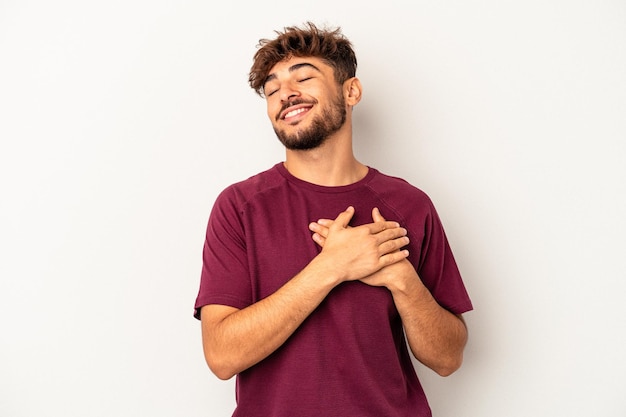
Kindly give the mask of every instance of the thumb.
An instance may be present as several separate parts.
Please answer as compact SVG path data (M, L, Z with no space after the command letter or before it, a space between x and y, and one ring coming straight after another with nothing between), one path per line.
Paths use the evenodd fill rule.
M379 209L376 206L372 211L372 218L374 222L386 221L385 220L385 219L380 213Z

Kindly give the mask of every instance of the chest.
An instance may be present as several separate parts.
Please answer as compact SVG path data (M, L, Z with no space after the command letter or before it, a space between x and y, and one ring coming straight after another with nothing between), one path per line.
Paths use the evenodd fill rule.
M303 269L322 250L312 239L312 233L309 229L309 224L322 218L333 219L341 212L351 205L356 209L351 225L355 226L371 222L371 212L377 202L367 198L357 198L348 194L315 195L292 193L283 193L248 207L243 217L249 269L253 295L255 301L270 295Z

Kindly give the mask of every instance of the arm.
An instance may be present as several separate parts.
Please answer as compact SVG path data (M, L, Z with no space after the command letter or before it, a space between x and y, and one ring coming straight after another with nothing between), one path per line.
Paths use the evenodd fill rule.
M407 244L406 231L395 222L378 222L353 228L347 226L355 211L351 207L339 214L327 231L326 243L320 254L316 257L298 274L272 295L241 310L231 307L219 305L208 305L201 309L203 347L206 361L213 372L221 379L227 379L257 363L279 348L321 302L335 286L344 281L361 279L387 266L405 259L408 253L398 249Z
M404 326L409 346L415 357L421 362L442 376L450 375L462 365L463 352L467 339L467 329L461 316L457 316L440 306L422 282L412 265L407 259L390 265L362 279L364 283L375 286L384 286L389 289ZM322 246L326 244L326 236L328 228L332 226L332 220L321 220L311 225L311 230L315 232L313 239ZM385 220L375 208L372 215L375 222L384 222Z
M442 376L449 376L461 366L463 358L463 352L467 339L467 329L461 316L457 316L440 306L422 282L415 270L408 260L404 260L396 265L391 265L384 270L374 274L362 281L369 284L387 287L391 292L394 302L403 322L409 346L415 357L421 362Z
M337 279L328 271L323 271L324 265L319 262L313 262L272 295L242 310L222 305L205 305L201 311L203 349L208 366L220 379L227 379L262 360L283 344L305 319L319 304L334 286Z

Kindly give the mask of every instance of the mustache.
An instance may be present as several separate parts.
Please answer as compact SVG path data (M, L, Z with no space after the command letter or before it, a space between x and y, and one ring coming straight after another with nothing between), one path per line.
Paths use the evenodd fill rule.
M277 112L276 120L279 120L281 114L288 108L292 106L303 104L313 104L311 105L317 104L317 100L305 100L301 98L295 98L284 103L278 113Z

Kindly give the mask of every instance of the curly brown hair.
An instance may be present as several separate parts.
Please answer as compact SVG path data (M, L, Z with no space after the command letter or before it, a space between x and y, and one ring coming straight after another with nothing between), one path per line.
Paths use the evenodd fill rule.
M259 40L258 49L253 58L253 63L249 75L249 84L260 96L264 95L263 87L271 69L279 62L294 57L316 57L322 59L333 68L336 80L340 85L348 79L356 75L357 61L351 42L343 35L340 28L319 28L311 22L306 22L303 27L290 26L284 28L284 32L274 31L278 35L274 40L264 39Z

